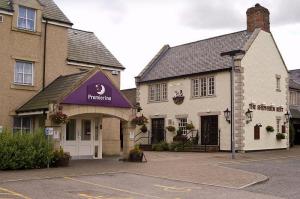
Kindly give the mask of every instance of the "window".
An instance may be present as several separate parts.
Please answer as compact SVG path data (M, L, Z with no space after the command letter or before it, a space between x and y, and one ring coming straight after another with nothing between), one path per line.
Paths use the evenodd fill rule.
M254 128L254 140L259 140L260 138L260 126L259 125L255 125Z
M33 63L29 62L19 61L17 61L15 66L14 83L18 84L27 85L33 85Z
M178 121L179 123L178 124L179 130L181 130L184 136L185 135L187 134L186 124L187 126L187 118L179 118Z
M91 131L92 127L91 124L91 120L82 120L82 127L81 136L81 140L86 141L90 141L91 139Z
M70 119L66 126L66 141L75 141L76 139L76 121L75 119L71 119L71 121Z
M280 91L280 86L281 88L280 81L281 79L279 75L276 75L276 90L279 91Z
M280 133L280 125L281 119L276 119L276 132L279 133Z
M300 105L300 93L295 91L291 91L290 94L290 102L289 100L290 105Z
M0 23L4 22L4 19L3 15L0 15Z
M167 91L168 93L167 89L167 85L166 83L163 83L159 84L154 84L149 86L149 101L155 102L166 101L167 99L167 94L168 96Z
M192 97L197 97L214 96L215 94L215 78L213 77L200 77L202 78L193 79L192 82Z
M27 30L31 31L35 31L36 12L34 9L29 8L21 6L19 8L18 24L18 28Z
M14 133L31 133L32 131L32 119L29 117L14 117L13 130Z

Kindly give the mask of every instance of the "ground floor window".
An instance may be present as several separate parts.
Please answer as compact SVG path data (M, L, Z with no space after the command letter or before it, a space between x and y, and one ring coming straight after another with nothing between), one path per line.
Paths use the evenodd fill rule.
M70 119L66 126L66 140L69 141L75 141L76 139L76 121L75 119L71 119L71 121Z
M178 121L179 122L178 125L180 132L181 130L183 134L186 135L187 133L186 124L187 126L187 118L179 118Z
M280 125L281 119L276 119L276 132L279 133L280 133Z
M14 117L13 130L14 133L31 133L32 131L32 118L28 117Z

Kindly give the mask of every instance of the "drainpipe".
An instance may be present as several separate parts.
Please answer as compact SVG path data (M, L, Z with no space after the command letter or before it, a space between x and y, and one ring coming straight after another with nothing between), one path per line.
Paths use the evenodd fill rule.
M48 19L46 19L45 27L44 32L45 32L44 35L45 33L44 38L44 48L43 63L43 75L42 86L42 90L46 89L45 88L45 80L46 82L45 78L46 80L45 74L46 76L46 55L47 39L47 33Z

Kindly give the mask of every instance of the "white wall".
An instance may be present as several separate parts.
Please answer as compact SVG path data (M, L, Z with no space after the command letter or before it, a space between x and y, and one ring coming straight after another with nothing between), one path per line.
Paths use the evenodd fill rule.
M251 102L255 101L257 105L264 102L268 105L275 104L275 106L284 105L284 112L273 112L257 110L254 110L253 115L253 121L245 126L245 146L244 150L255 150L266 149L285 148L287 147L288 139L280 141L276 141L276 132L271 133L266 133L265 127L269 125L274 127L275 131L276 131L276 117L281 117L281 126L285 120L284 115L287 110L287 100L286 96L287 92L286 84L286 78L288 78L288 73L272 38L271 34L261 30L257 37L243 59L242 60L242 67L244 68L245 82L245 88L244 86L245 96L244 111L247 111ZM254 140L254 126L260 122L262 125L259 140ZM281 92L276 92L276 75L281 75Z
M191 99L191 78L183 78L170 80L166 81L168 86L168 102L152 103L148 103L148 85L144 84L137 86L140 93L140 104L143 109L142 113L149 119L148 129L151 130L151 117L157 115L165 116L165 125L167 126L168 119L172 119L174 122L177 129L178 122L175 116L178 115L188 115L188 122L192 121L196 129L200 129L200 118L199 113L208 115L214 112L218 112L219 116L219 129L221 129L221 150L230 150L230 125L227 121L226 123L223 112L226 108L230 108L230 72L219 72L215 74L215 83L216 81L215 90L216 96L197 99ZM174 104L173 100L174 92L182 90L185 97L184 103L180 105ZM170 143L173 137L176 133L173 133L167 132L167 138Z

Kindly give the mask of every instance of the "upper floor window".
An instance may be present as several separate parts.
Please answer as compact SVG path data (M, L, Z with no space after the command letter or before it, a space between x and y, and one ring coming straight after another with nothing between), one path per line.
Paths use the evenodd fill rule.
M167 99L167 84L165 83L162 83L158 84L153 84L149 86L149 101L156 102L162 101L166 101Z
M31 31L35 31L36 17L36 10L29 8L21 6L19 7L18 24L18 28L27 30Z
M289 101L290 105L298 105L300 101L299 98L300 97L298 93L293 91L290 91L290 97L289 95L290 99Z
M14 82L15 84L28 85L33 85L33 63L29 62L21 61L16 61L14 76Z
M281 77L278 75L276 75L276 90L279 91L281 90Z
M203 77L197 78L192 80L192 95L193 97L197 97L214 96L215 94L215 79L212 75L211 77Z

